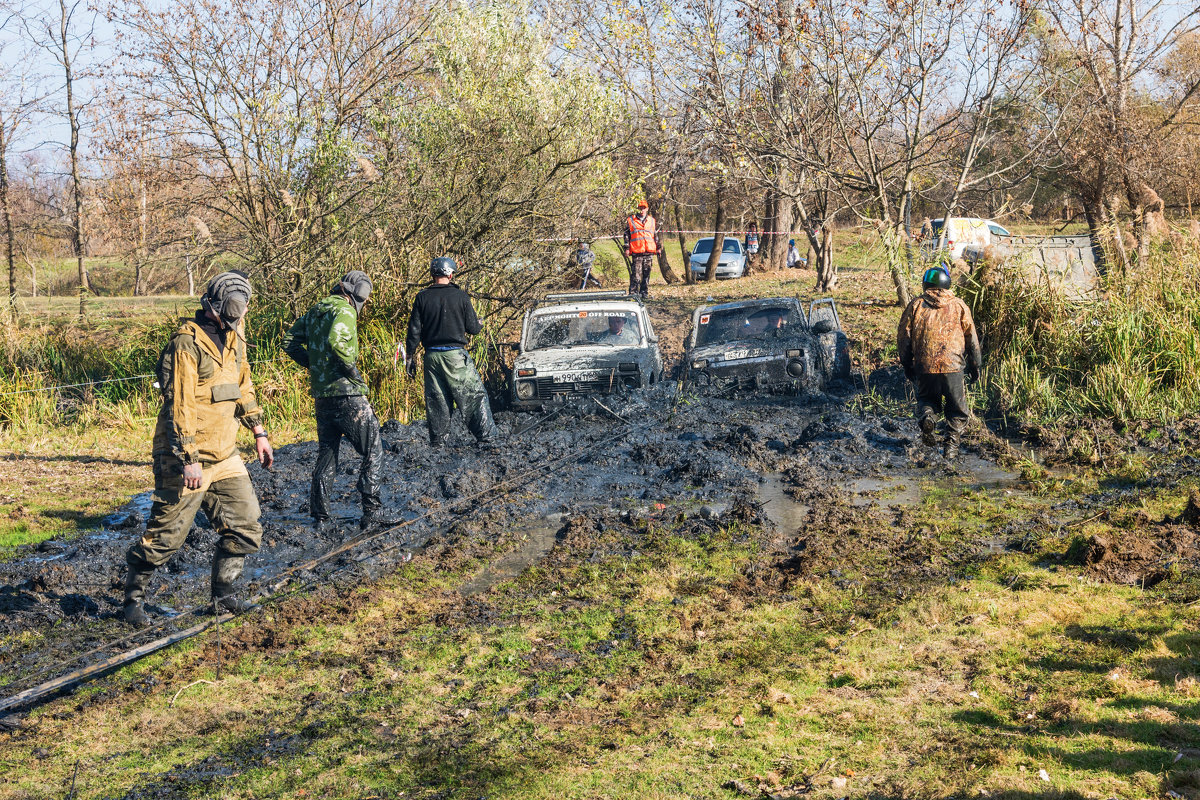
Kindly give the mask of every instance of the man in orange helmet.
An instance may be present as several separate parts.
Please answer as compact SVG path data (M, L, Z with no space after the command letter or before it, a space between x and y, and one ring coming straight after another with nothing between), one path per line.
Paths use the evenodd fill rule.
M655 257L662 249L661 235L658 230L655 218L649 214L648 203L644 200L640 200L637 205L638 211L627 218L624 237L625 245L625 255L631 258L629 295L639 295L643 298L648 297L648 284Z

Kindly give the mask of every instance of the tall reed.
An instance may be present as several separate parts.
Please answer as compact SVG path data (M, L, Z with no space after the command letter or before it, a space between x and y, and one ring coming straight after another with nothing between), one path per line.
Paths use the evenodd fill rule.
M996 411L1044 424L1068 416L1109 418L1121 421L1150 420L1165 422L1200 409L1200 270L1194 249L1165 245L1155 248L1147 262L1129 273L1113 272L1103 278L1099 295L1089 302L1072 302L1058 289L1012 279L1013 268L1001 268L985 281L976 276L961 291L974 310L987 353L985 371L989 402Z

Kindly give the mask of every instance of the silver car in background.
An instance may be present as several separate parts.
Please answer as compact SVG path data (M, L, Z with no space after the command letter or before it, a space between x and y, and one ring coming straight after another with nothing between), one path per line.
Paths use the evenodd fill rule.
M717 279L740 278L746 274L748 256L740 239L727 235L723 242L722 250L716 270ZM709 258L713 248L714 237L706 237L698 240L691 253L689 267L698 279L705 275Z

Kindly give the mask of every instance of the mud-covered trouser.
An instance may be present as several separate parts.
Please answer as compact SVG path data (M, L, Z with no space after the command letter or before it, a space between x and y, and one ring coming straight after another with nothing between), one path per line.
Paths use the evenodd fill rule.
M944 414L947 425L947 441L957 441L966 427L970 414L965 395L964 375L962 371L950 373L927 373L919 374L917 380L918 420L924 425L935 421L938 415Z
M318 521L331 519L330 496L337 467L341 441L344 436L362 458L357 486L362 498L362 509L365 514L381 507L380 490L383 453L378 420L367 398L360 395L321 397L316 399L316 420L319 449L311 485L310 508L312 517Z
M653 269L655 254L636 254L631 257L629 295L647 295L650 276Z
M424 362L424 394L430 442L434 446L440 446L448 436L452 411L456 406L461 410L467 427L479 442L493 440L498 434L492 415L489 401L481 379L469 354L463 348L443 351L426 351Z
M126 557L130 570L126 588L127 600L142 600L145 586L154 569L162 565L183 545L197 512L203 509L219 536L213 563L214 595L219 596L220 583L231 584L240 574L244 555L257 552L261 543L260 507L244 463L236 453L224 462L203 466L203 484L197 490L184 488L182 461L169 454L155 454L154 459L155 486L150 517L143 537L129 548Z

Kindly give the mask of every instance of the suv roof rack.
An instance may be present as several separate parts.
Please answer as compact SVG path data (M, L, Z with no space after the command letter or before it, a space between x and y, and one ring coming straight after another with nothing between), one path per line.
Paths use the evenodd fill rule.
M584 302L598 300L627 300L641 302L641 298L636 295L631 295L625 291L619 290L605 290L601 291L577 291L552 293L545 295L541 302L558 302L569 301Z

